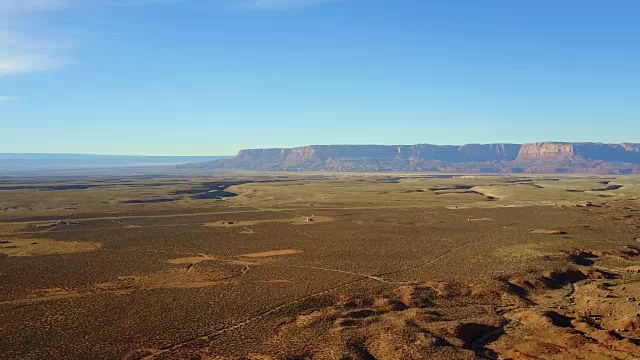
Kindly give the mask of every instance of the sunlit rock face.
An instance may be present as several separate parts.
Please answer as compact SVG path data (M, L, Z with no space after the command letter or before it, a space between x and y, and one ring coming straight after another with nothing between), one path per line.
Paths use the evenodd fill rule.
M446 172L459 173L586 173L609 174L640 174L640 144L624 143L620 144L544 142L529 144L468 144L463 146L422 144L412 145L315 145L293 148L255 149L241 150L236 157L193 166L215 169L228 169L274 171L365 171L369 172L388 171Z
M587 160L636 163L640 162L640 144L612 144L590 143L566 143L546 142L544 143L526 144L521 147L517 160L568 158L578 158Z

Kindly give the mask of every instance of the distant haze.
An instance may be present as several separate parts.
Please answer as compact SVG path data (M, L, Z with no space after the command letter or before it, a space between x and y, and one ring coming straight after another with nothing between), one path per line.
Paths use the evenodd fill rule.
M0 153L0 175L25 175L56 172L69 172L75 170L84 170L83 173L121 173L125 169L145 173L158 171L163 166L172 166L190 163L213 161L226 158L222 156L138 156L116 155L74 154L15 153Z

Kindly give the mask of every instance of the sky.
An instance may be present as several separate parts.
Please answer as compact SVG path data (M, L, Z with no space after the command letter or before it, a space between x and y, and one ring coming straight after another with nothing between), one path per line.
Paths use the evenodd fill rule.
M289 147L316 144L413 144L520 143L546 141L640 142L640 0L151 0L0 0L0 152L37 152L156 155L232 155L242 148Z

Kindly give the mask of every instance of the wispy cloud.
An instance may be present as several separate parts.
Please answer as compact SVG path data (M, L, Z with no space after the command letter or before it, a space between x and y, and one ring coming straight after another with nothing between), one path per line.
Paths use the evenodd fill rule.
M40 18L68 8L81 6L88 7L114 6L119 7L144 6L154 6L163 4L192 3L186 0L0 0L0 77L23 75L31 73L50 70L70 63L68 56L69 43L60 40L57 34L52 35L38 25ZM216 6L223 4L235 6L254 11L283 10L327 4L347 0L215 0Z
M239 2L242 7L250 9L259 10L282 10L319 5L333 2L344 1L342 0L240 0Z
M67 46L58 40L54 39L43 30L39 29L37 23L33 17L39 13L56 9L61 9L68 5L67 0L0 0L0 23L2 27L0 31L0 77L18 75L47 70L60 66L65 62L63 51ZM28 28L23 24L29 24Z
M0 31L0 77L5 76L12 76L47 70L64 65L66 61L64 51L69 47L68 43L63 42L58 39L54 40L43 34L27 35L24 31L12 30Z
M0 104L6 102L16 100L20 99L19 98L14 96L0 96Z
M64 64L63 59L56 59L46 55L16 55L12 56L4 56L0 57L0 76L10 76L48 70Z

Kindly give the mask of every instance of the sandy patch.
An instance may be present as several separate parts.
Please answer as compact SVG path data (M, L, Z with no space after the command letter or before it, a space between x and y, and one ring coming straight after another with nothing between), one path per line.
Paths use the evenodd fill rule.
M247 359L250 360L276 360L276 358L272 356L268 355L258 354L256 354L251 353L247 355Z
M301 250L291 249L287 249L283 250L276 250L263 252L246 254L240 255L241 257L256 258L270 257L275 256L288 255L297 254L302 252Z
M292 283L292 281L291 280L279 279L275 279L271 280L264 280L254 281L257 283Z
M101 290L114 292L150 289L166 288L197 288L217 285L226 273L215 270L195 268L189 268L188 270L180 269L175 269L154 273L147 276L129 276L121 277L116 281L97 284L95 287Z
M195 264L207 261L216 260L216 258L208 256L209 255L200 255L198 256L191 257L187 257L172 259L171 259L166 262L173 264Z
M25 298L0 302L0 304L27 304L39 302L43 301L56 300L75 298L83 295L81 293L73 290L60 288L51 288L49 289L44 289L32 294Z
M545 247L544 245L536 244L520 244L498 248L494 253L503 260L512 261L520 261L527 258L539 258L554 255L554 253L542 251Z
M257 220L235 221L222 221L210 223L206 223L205 226L212 227L243 227L261 224L266 223L287 223L295 225L308 225L317 223L328 222L335 220L329 217L317 216L310 216L308 217L298 217L286 219L273 219Z
M494 221L494 219L490 218L482 217L484 218L468 218L467 221L477 222L478 221Z
M0 253L10 256L35 256L55 254L61 254L87 252L96 250L101 247L101 243L91 242L71 242L57 241L49 239L14 239L12 240L3 240L3 242L0 246Z
M241 272L235 273L210 269L203 269L191 267L187 269L173 269L150 274L145 276L122 276L113 281L98 283L87 289L81 289L77 290L57 288L40 290L24 298L4 301L0 301L0 305L8 304L15 305L28 304L46 301L66 299L82 297L100 294L119 295L128 294L136 291L158 289L183 289L209 287L228 283L227 279L244 274L249 270L246 266Z
M499 189L497 189L494 187L490 187L474 186L469 190L477 192L485 196L489 196L498 199L505 198L504 194L499 193Z
M317 216L312 216L308 217L299 217L294 219L290 223L294 225L306 225L319 223L328 222L334 221L334 218L329 217Z
M0 234L9 234L19 232L24 230L25 229L25 225L23 224L3 223L1 224L0 225Z
M630 266L623 269L623 270L630 273L636 273L640 274L640 266Z
M563 235L567 233L564 231L552 229L534 229L530 231L530 233L534 234L538 234L557 235Z

